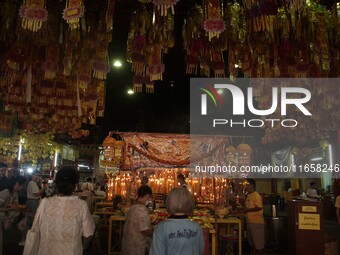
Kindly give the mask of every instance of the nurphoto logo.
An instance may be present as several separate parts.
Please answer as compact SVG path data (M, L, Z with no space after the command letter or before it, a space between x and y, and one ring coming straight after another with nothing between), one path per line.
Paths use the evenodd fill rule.
M267 109L256 109L254 105L254 92L252 87L248 87L246 96L247 100L247 107L250 113L259 116L267 116L276 113L280 100L280 116L287 116L287 105L293 105L306 116L311 116L311 114L304 105L311 100L311 93L308 89L299 87L275 87L269 88L272 92L271 106ZM216 97L222 107L224 106L221 98L216 89L221 90L227 90L231 93L232 99L232 112L233 116L240 116L245 115L245 96L243 91L237 86L230 84L214 84L214 87L208 84L207 89L201 87L200 90L204 92L201 96L201 116L208 115L207 95L209 95L214 103L215 107L217 106ZM298 120L290 118L276 119L264 119L264 118L235 121L232 119L218 118L214 118L211 126L215 127L218 125L230 125L230 127L236 126L251 127L262 127L266 125L274 128L278 122L283 127L291 128L298 126Z

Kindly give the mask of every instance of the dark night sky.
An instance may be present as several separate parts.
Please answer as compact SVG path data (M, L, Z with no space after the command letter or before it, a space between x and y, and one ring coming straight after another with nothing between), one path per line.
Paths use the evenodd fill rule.
M108 75L107 79L106 94L106 108L104 121L103 125L104 131L114 130L125 131L154 132L181 133L189 133L189 102L190 104L189 92L190 78L185 75L185 68L183 42L181 35L185 12L188 8L188 2L185 4L179 2L176 8L175 22L176 30L176 43L174 47L169 49L168 53L164 55L165 72L163 75L163 81L157 81L155 84L155 91L153 94L139 93L128 95L127 90L132 87L132 79L131 66L126 60L126 44L131 14L134 10L135 6L128 3L124 1L117 3L114 24L113 39L109 49L110 61L120 58L124 60L123 67L119 69L112 69Z

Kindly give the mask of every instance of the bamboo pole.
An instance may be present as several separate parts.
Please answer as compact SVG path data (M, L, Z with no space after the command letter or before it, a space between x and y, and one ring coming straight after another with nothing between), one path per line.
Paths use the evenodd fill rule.
M214 202L214 222L215 234L218 240L218 228L217 221L216 208L217 210L216 203L216 180L214 175L213 178L213 186ZM216 254L218 254L218 246L216 244L219 242L216 242L215 245Z

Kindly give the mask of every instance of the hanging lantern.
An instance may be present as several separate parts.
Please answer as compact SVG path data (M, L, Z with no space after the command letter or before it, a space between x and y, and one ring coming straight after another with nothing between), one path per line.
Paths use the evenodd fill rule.
M82 16L83 16L85 9L83 4L83 0L68 0L66 6L68 6L64 9L63 13L63 17L69 25L71 30L80 28L79 27L79 21Z
M25 0L22 6L20 7L19 14L22 19L22 27L25 29L30 30L34 32L37 32L42 27L42 23L47 20L48 14L47 10L45 8L45 1L43 0Z
M106 137L103 143L104 151L104 159L102 163L104 165L113 167L113 166L117 167L121 162L123 157L123 149L125 144L121 141L118 141L110 136L109 136L107 137Z
M226 149L226 153L229 154L235 154L237 151L235 147L233 146L228 146Z
M252 151L251 147L247 144L242 143L237 146L238 158L238 162L239 166L243 166L250 165L250 156L252 152Z
M168 9L171 9L171 12L173 16L175 12L174 9L174 5L180 0L153 0L153 4L157 7L160 12L160 15L163 16L167 16L168 12Z
M252 152L252 150L250 146L250 145L242 143L238 145L237 148L237 152L240 154L249 154L249 156Z
M233 146L228 146L226 149L226 161L228 165L230 165L234 164L235 158L235 154L237 151L235 147Z

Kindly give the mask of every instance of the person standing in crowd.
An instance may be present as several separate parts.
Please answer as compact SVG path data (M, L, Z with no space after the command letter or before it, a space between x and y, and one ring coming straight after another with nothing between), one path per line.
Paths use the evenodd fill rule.
M150 255L202 255L204 252L204 241L203 230L199 224L188 219L188 216L193 214L194 205L192 196L186 188L178 187L171 190L166 201L166 206L167 210L170 215L169 219L158 224L154 233L150 253Z
M16 176L9 179L7 188L4 190L0 192L0 255L2 255L3 243L3 230L4 228L3 223L5 223L4 218L7 217L7 220L11 221L10 212L15 212L19 211L19 207L18 198L17 192L23 187L26 182L25 178L20 176Z
M79 255L83 254L82 237L89 239L94 233L95 229L95 225L86 202L73 195L73 193L79 180L79 173L74 167L62 167L57 173L56 177L57 195L49 198L44 198L38 210L41 210L41 219L39 228L40 232L40 241L37 255L55 255L59 254L66 255ZM36 217L34 220L38 220Z
M0 192L6 189L8 184L8 179L5 174L6 174L7 164L3 163L4 162L0 162Z
M243 212L246 214L247 224L247 231L248 241L251 247L251 255L262 255L265 243L265 233L263 211L263 204L261 195L256 191L256 185L255 180L249 178L248 182L247 187L248 194L245 201L245 208L243 208Z
M40 197L44 192L44 190L43 189L39 189L38 183L40 176L40 172L36 170L32 172L32 179L28 182L27 187L27 199L26 204L29 210L31 215L28 217L28 221L27 223L29 228L31 227L34 217L34 216L39 205Z
M310 184L310 188L308 188L306 193L307 197L311 200L315 200L315 201L320 199L320 196L318 195L316 187L317 187L315 182L311 182Z
M94 188L92 183L92 179L93 178L89 177L86 179L86 183L85 181L81 186L81 190L84 191L88 191L93 192L94 190Z
M143 176L141 180L141 185L143 186L144 185L148 185L148 182L149 180L147 176Z
M150 187L145 185L140 187L137 192L138 196L137 200L131 207L128 212L124 226L122 244L122 255L142 255L149 254L149 249L153 232L150 219L149 212L145 204L151 199L152 195L152 191Z
M185 182L185 176L183 174L179 174L177 177L178 181L180 185L181 186L185 188L189 191L192 196L193 194L193 190L191 186Z

